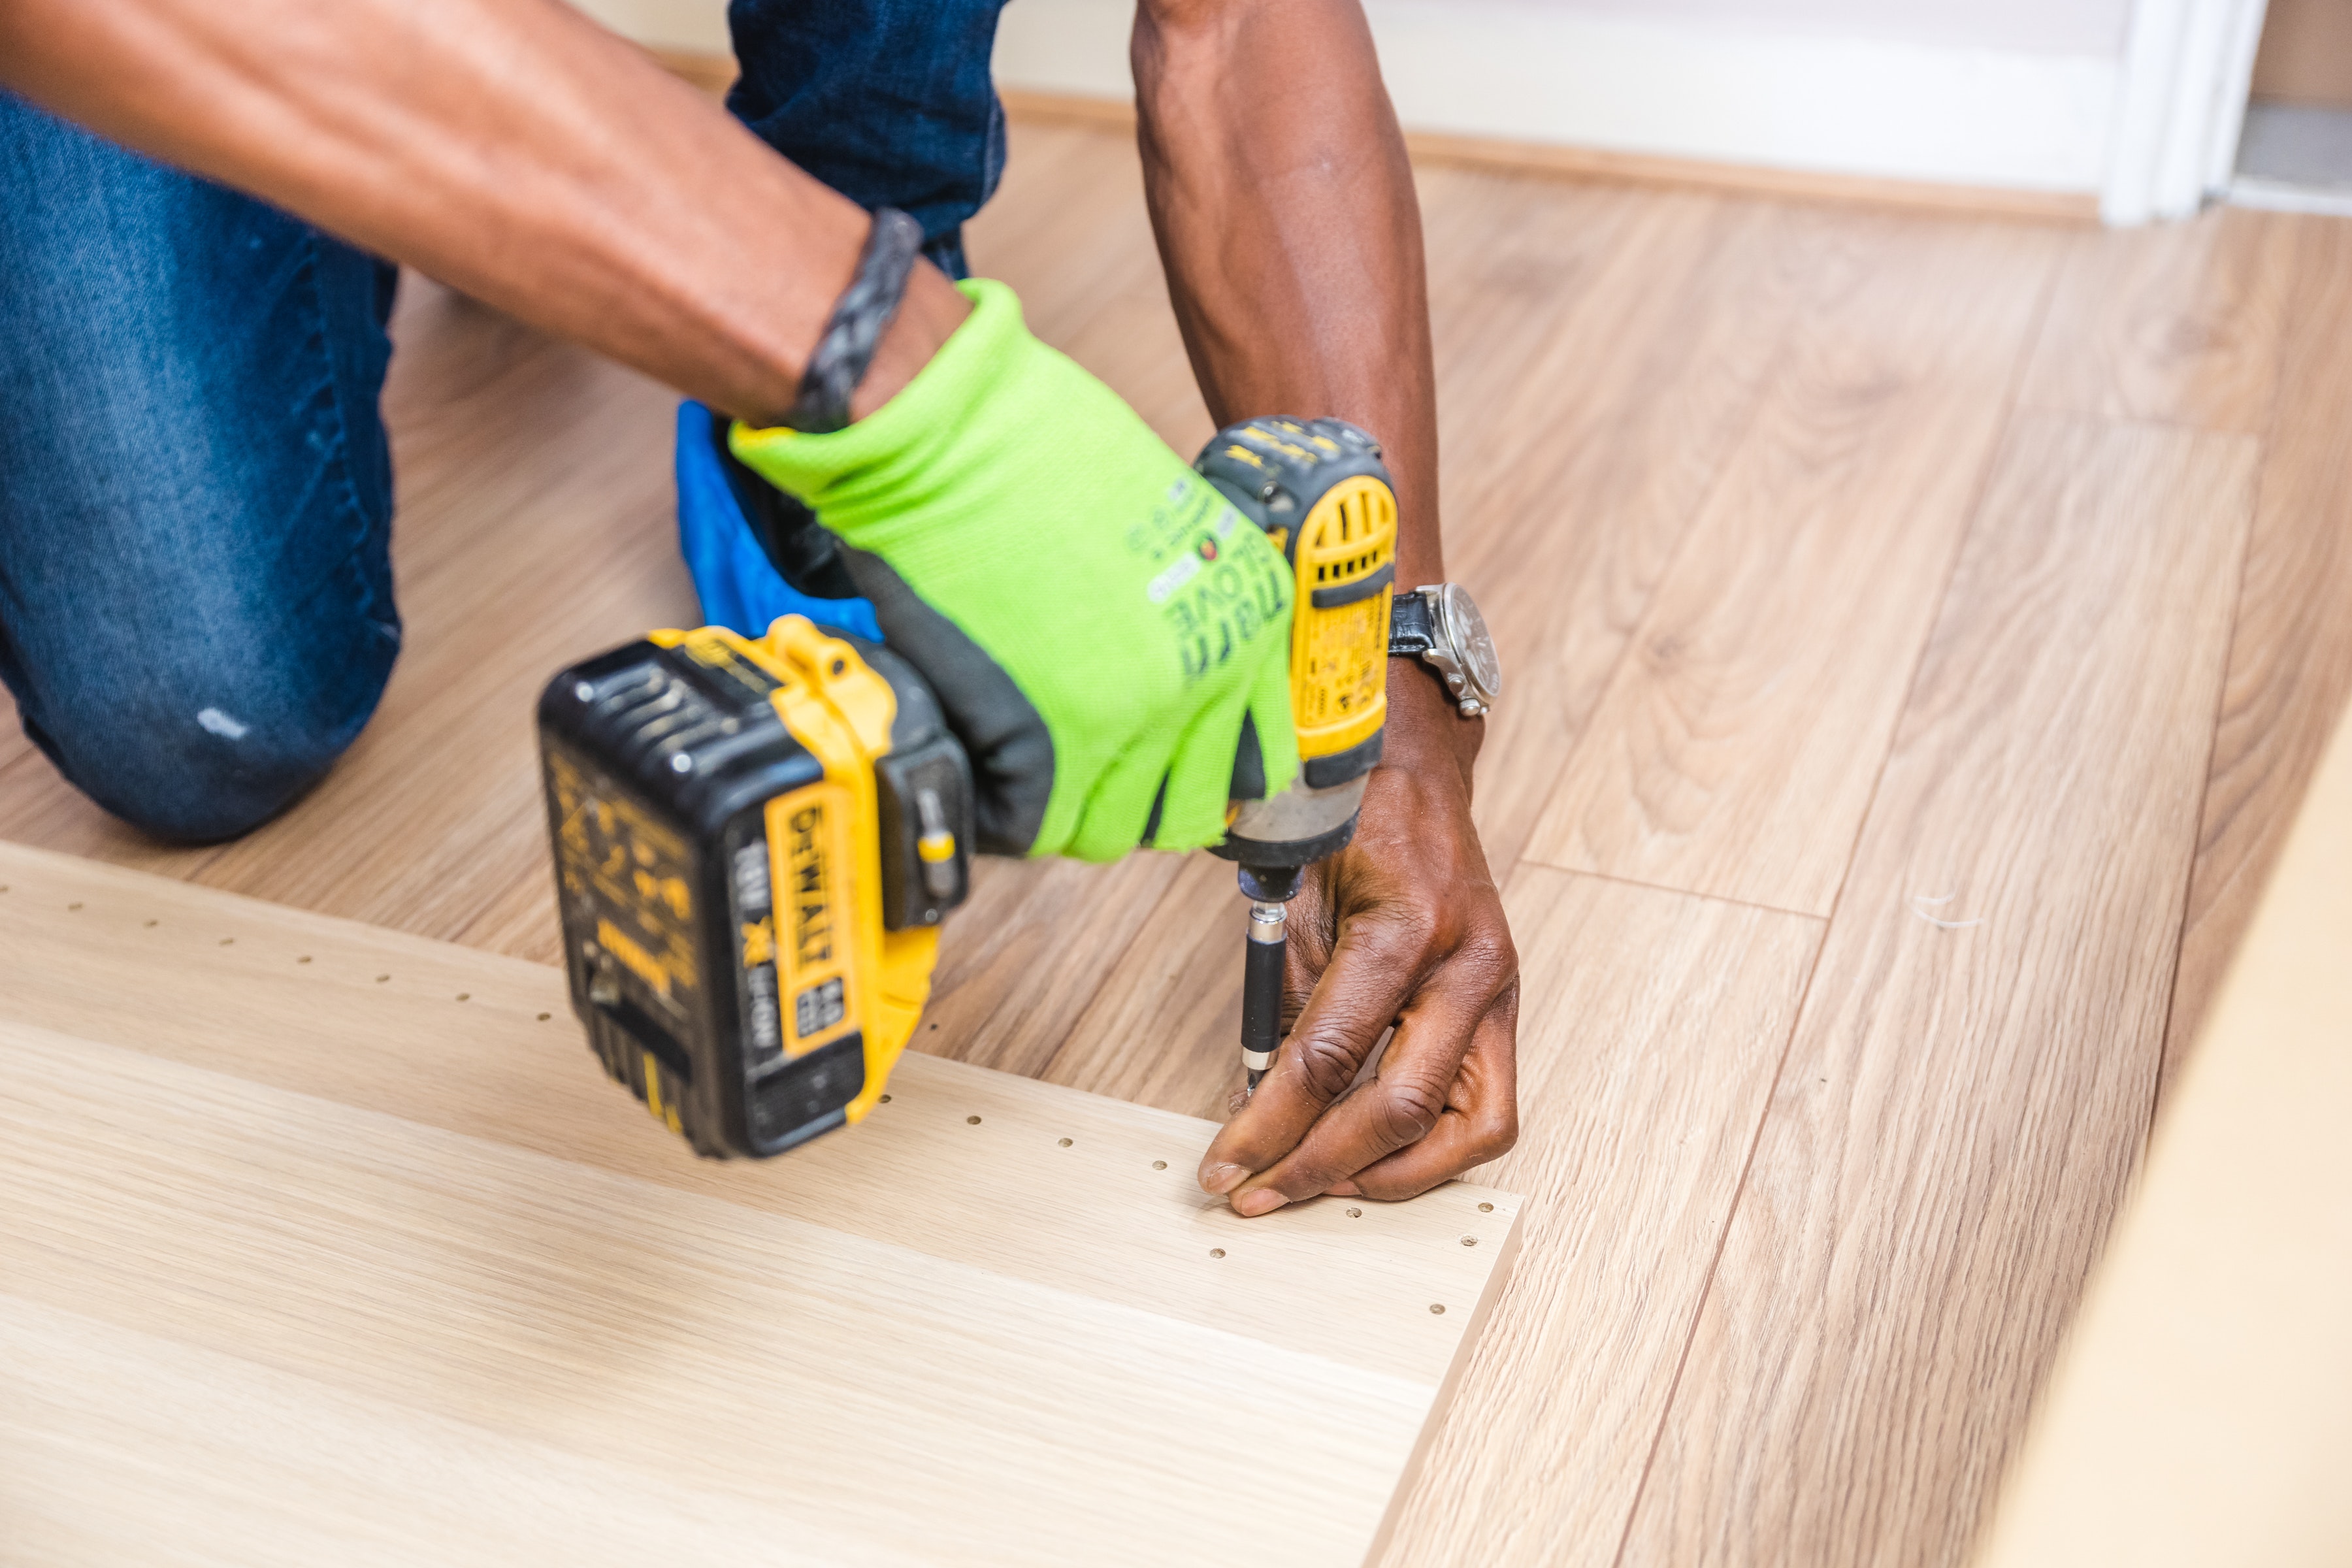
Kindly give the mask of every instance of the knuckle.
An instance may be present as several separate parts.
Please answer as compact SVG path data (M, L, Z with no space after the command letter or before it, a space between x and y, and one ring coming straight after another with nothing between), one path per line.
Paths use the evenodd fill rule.
M1469 1163L1484 1163L1507 1153L1517 1142L1520 1131L1516 1107L1508 1106L1496 1115L1482 1120L1474 1131L1471 1141L1473 1153Z
M1440 935L1441 913L1435 905L1420 898L1406 898L1387 901L1357 916L1362 926L1362 938L1384 955L1413 954L1428 951L1436 944Z
M1332 1037L1318 1035L1294 1041L1297 1068L1307 1089L1318 1102L1327 1104L1334 1100L1352 1084L1360 1064L1358 1058L1344 1042Z
M1417 1142L1436 1126L1447 1102L1444 1088L1418 1074L1406 1074L1381 1082L1376 1104L1380 1132L1396 1146Z
M1457 949L1454 957L1490 980L1496 987L1498 996L1505 988L1515 991L1518 966L1518 956L1507 928L1481 924Z

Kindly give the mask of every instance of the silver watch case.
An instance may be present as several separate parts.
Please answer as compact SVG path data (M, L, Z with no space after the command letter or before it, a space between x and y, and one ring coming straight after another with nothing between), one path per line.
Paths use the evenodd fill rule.
M1463 717L1479 717L1492 709L1502 689L1499 663L1487 626L1471 596L1460 584L1423 585L1414 591L1429 608L1433 646L1420 657L1442 676Z

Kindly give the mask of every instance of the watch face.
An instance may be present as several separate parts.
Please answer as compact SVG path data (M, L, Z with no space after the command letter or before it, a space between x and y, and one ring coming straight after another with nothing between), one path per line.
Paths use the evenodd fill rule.
M1486 623L1466 591L1458 584L1449 583L1443 590L1442 616L1444 631L1464 675L1481 701L1490 705L1501 691L1499 662Z

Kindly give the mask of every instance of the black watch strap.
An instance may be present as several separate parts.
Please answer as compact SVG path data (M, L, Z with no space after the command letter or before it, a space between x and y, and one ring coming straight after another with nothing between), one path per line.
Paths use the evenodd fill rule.
M1417 591L1409 591L1393 595L1388 653L1391 657L1422 658L1435 647L1435 630L1428 601Z
M850 401L899 305L924 239L921 226L907 213L887 206L877 209L853 279L835 305L827 324L807 363L795 401L780 424L805 433L831 433L851 424Z

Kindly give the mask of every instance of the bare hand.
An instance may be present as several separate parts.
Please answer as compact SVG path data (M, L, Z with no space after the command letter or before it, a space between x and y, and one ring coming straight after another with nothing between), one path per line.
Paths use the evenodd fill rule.
M1514 1051L1518 993L1517 952L1471 817L1470 773L1484 723L1463 721L1427 670L1392 661L1386 759L1370 777L1353 846L1314 869L1290 907L1285 1005L1288 1033L1274 1068L1211 1144L1200 1169L1201 1184L1248 1216L1322 1194L1406 1199L1508 1151L1517 1137ZM1373 1077L1356 1080L1391 1022L1396 1032Z

